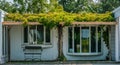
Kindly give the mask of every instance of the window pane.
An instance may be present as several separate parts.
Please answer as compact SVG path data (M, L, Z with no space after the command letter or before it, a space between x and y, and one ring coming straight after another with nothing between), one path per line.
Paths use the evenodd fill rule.
M68 52L71 53L73 52L72 43L72 27L69 27L68 30Z
M42 44L44 40L44 27L42 25L38 25L37 28L37 44Z
M36 40L36 26L30 26L29 29L29 40L31 44L35 44L34 43Z
M80 27L74 27L74 52L78 52L76 53L80 52Z
M83 36L81 36L82 42L82 52L86 53L89 52L89 27L82 27L81 35Z
M98 52L101 52L101 29L102 28L98 27Z
M91 52L96 52L96 27L91 27Z
M28 43L28 27L24 27L24 43Z
M50 28L46 27L46 42L49 42L50 44Z

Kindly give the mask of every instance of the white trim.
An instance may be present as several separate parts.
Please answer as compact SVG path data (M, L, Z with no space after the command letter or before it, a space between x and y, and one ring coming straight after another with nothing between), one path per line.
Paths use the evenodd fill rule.
M80 54L82 51L82 41L81 37L83 36L81 34L82 30L80 25Z
M37 43L37 31L34 31L36 32L36 45ZM37 30L37 26L36 25L36 30Z
M98 53L98 26L96 26L96 53Z
M89 25L89 53L91 53L91 27Z
M69 27L67 27L67 31L66 31L68 34L67 35L68 39L67 37L68 43L67 45L66 43L67 48L65 49L67 50L66 55L68 51L69 53L69 44L68 46L69 42L69 35L68 31L69 31ZM64 38L64 34L63 33L63 38ZM64 29L63 30L64 32ZM63 40L64 40L64 39L63 39Z
M5 63L5 59L4 61L5 58L3 56L3 48L5 48L1 46L5 45L2 43L4 42L3 37L4 34L1 32L3 32L2 23L4 21L4 17L5 13L4 11L0 9L0 64Z
M5 26L3 26L3 39L4 51L3 55L7 54L6 53L5 51L6 49L5 45L6 47L5 42Z
M74 27L72 27L72 46L73 50L72 50L74 54Z
M112 11L114 13L118 11L119 9L120 11L120 5L119 7Z
M82 56L90 56L94 55L92 56L103 54L100 52L98 53L67 53L68 55L72 55L75 56L73 55Z
M118 25L116 25L116 31L115 35L116 37L115 42L116 40L115 44L116 42L115 46L116 50L115 49L116 53L115 55L116 57L116 61L118 61Z
M118 34L119 30L120 25L119 27L120 22L117 26L116 24L115 33L115 60L118 61L119 61L119 50L118 43L119 45L118 41L119 42L118 38L119 40L119 32ZM118 21L116 22L119 22L119 18L118 16Z
M50 44L52 44L54 39L53 39L52 35L53 37L53 29L50 29Z
M27 39L29 40L27 41L29 45L30 41L29 36L30 38L29 34L29 27L31 26L26 27L28 28L27 32L28 34L27 33L28 37Z
M85 53L87 52L83 53L85 52L82 52L82 27L83 27L85 26L80 27L82 26L78 27L80 28L80 52L79 53L77 52L78 53L74 52L74 28L76 27L72 26L72 48L73 52L69 54L71 55L71 54L74 55L79 54L77 55L90 54L90 55L93 54L94 55L92 51L91 53L91 27L93 26L88 26L90 27L86 26L88 27L89 31L89 52ZM99 39L96 39L96 50L95 54L100 53L102 52L98 52L98 40ZM98 38L98 27L99 26L95 26L95 34L96 38L97 38ZM68 46L66 47L69 47L69 43L68 41ZM69 53L70 52L67 53L68 55ZM68 33L69 33L69 32L68 31ZM101 33L102 33L102 32L101 31ZM69 42L69 39L68 40ZM102 42L101 41L101 43L102 43ZM68 49L69 51L69 48Z
M46 28L47 27L43 26L43 29L44 33L43 31L44 36L43 39L44 37L43 44L45 44L46 40Z

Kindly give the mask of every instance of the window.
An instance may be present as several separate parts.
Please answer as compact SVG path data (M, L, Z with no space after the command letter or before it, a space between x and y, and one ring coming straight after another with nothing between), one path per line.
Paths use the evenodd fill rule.
M50 44L50 29L46 27L45 27L42 25L30 25L32 26L28 26L24 28L24 43L35 44Z
M68 53L75 53L80 54L84 53L85 54L90 53L88 54L92 53L90 54L94 53L98 53L101 52L101 36L102 38L101 34L102 36L101 28L97 26L90 26L88 27L69 27L68 30Z

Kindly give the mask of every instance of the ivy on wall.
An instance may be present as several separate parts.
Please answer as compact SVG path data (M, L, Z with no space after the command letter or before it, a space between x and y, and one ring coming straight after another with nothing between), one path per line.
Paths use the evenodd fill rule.
M62 22L64 22L65 27L67 25L69 25L73 22L109 22L114 21L114 19L112 15L113 14L109 12L103 13L105 14L90 13L78 13L80 14L74 13L60 12L48 12L50 13L46 13L34 14L26 14L12 13L7 14L5 18L6 21L9 21L22 22L27 24L27 22L38 22L44 24L42 25L53 27L58 25Z

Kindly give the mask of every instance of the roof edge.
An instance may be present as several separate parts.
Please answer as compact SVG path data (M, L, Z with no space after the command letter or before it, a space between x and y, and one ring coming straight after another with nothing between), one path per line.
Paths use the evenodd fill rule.
M2 12L4 14L9 14L7 12L1 9L0 8L0 12Z
M114 13L120 9L120 6L118 7L111 12Z

